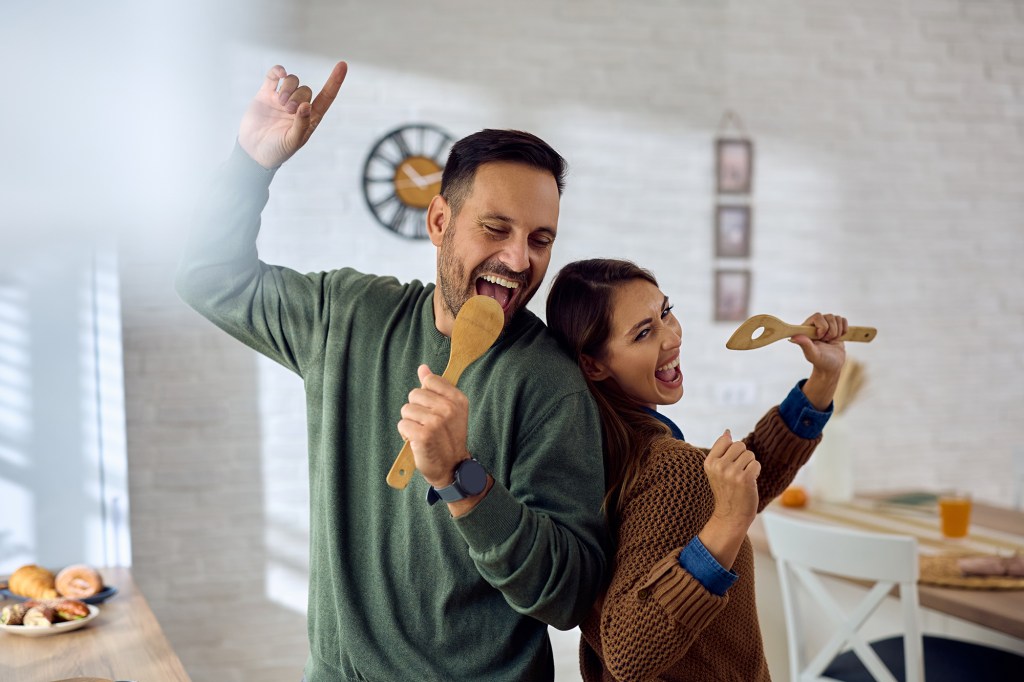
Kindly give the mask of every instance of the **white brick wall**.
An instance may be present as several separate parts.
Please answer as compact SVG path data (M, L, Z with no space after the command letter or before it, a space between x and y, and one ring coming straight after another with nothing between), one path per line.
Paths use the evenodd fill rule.
M880 330L876 342L847 350L867 367L868 387L844 418L849 428L857 488L868 490L963 483L984 500L1010 502L1009 455L1020 434L1024 356L1024 297L1020 295L1024 197L1024 4L1010 0L679 2L522 2L511 5L449 0L437 3L263 2L274 25L253 22L244 47L227 47L203 86L222 100L204 105L211 160L226 155L241 111L268 67L277 61L319 86L336 58L350 60L349 81L314 141L278 173L260 244L264 258L308 271L346 265L405 278L433 279L434 253L429 244L405 242L376 226L359 196L361 164L376 137L402 122L431 121L460 136L484 127L518 127L538 133L568 158L571 167L551 273L572 258L614 255L632 258L656 272L683 322L686 396L667 411L694 442L707 444L726 427L743 432L806 371L798 349L784 342L749 354L728 352L723 344L735 325L711 322L713 139L724 109L737 110L756 142L751 310L798 322L815 310L835 311ZM303 626L306 516L303 411L300 380L240 346L184 309L169 290L176 234L124 261L126 389L136 572L164 627L196 680L297 680L305 651ZM757 404L727 408L714 403L716 383L753 381ZM194 183L207 170L196 163Z

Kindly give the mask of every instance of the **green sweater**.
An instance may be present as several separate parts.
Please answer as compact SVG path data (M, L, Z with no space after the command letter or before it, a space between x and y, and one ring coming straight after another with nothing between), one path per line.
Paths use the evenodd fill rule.
M470 401L468 449L496 479L492 490L470 513L453 520L445 504L427 506L425 481L418 474L404 491L390 488L384 480L403 442L395 427L421 362L440 374L447 363L450 341L435 328L432 301L434 285L362 274L348 268L309 275L259 261L255 244L273 173L262 168L238 148L210 186L178 274L177 287L181 298L228 333L299 374L304 381L308 422L310 501L309 657L304 671L308 682L347 680L552 680L553 662L546 624L565 630L578 624L591 606L605 574L604 529L599 509L604 488L598 411L574 363L560 352L541 321L526 309L516 315L495 345L465 372L458 385Z

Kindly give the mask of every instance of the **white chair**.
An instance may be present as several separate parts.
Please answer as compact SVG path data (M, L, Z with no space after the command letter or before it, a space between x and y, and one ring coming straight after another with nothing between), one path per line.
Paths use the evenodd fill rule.
M917 542L913 537L864 532L803 521L770 511L762 514L770 551L778 566L787 632L789 662L792 682L808 682L814 680L876 680L880 682L924 682L926 668L929 680L997 680L1024 679L1024 657L978 644L932 636L922 637L919 619ZM804 664L799 645L806 639L798 614L797 588L802 586L834 625L830 639ZM895 587L899 590L903 635L869 643L858 632ZM817 573L875 583L853 610L843 609Z

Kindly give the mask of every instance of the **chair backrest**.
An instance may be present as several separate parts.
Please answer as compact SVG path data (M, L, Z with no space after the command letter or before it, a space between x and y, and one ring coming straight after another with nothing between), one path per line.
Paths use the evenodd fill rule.
M870 673L881 682L895 682L895 678L857 631L898 584L903 624L905 675L908 682L923 682L923 654L916 583L918 574L917 543L914 537L864 532L804 521L768 511L762 517L771 553L778 565L787 631L788 653L792 680L803 682L824 679L821 675L835 656L851 646ZM827 643L805 663L801 662L800 643L806 640L798 615L797 586L805 588L821 610L828 615L835 628ZM853 610L842 608L819 577L819 573L876 583Z

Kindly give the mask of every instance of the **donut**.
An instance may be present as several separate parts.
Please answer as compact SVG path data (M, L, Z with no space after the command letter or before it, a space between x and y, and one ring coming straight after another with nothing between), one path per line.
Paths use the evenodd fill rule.
M90 597L101 591L103 586L102 578L96 569L84 564L77 564L65 568L56 575L55 582L56 590L60 595L74 599L82 599Z

